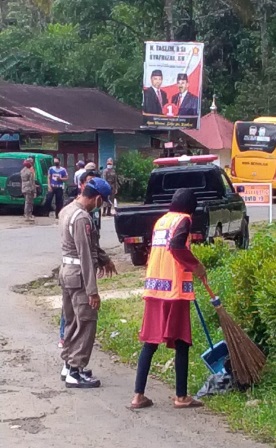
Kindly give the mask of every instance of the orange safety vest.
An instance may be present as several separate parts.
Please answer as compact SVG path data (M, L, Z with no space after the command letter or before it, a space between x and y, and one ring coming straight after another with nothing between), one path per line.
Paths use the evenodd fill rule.
M151 252L149 257L143 296L171 300L181 299L184 300L195 300L193 284L193 276L191 272L185 271L182 265L175 260L170 250L170 242L179 223L185 218L191 219L190 215L176 212L169 212L158 220L155 225L153 232ZM190 237L185 245L190 249Z

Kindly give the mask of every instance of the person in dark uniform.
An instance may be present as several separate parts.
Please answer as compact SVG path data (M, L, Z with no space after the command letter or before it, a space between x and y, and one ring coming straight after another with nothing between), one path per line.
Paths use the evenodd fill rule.
M89 361L94 343L96 332L98 312L101 302L98 292L97 283L97 271L94 258L95 249L91 238L93 227L89 212L101 206L102 202L109 196L111 189L107 182L102 179L94 178L87 183L81 195L74 201L65 207L60 213L60 224L62 248L62 264L59 275L59 279L62 290L63 311L66 323L64 344L61 356L65 364L60 376L65 375L65 383L67 388L92 388L100 386L100 380L92 376L92 372L84 370Z
M163 82L163 75L161 70L154 70L151 75L151 82L152 86L144 91L143 112L147 114L152 114L161 115L163 114L162 110L164 105L168 103L167 95L165 91L161 90L162 80Z
M108 182L111 187L111 194L108 201L103 203L103 216L111 216L111 211L113 203L114 205L114 200L116 195L118 191L118 187L117 176L113 163L113 158L108 158L106 167L103 171L102 177Z
M175 95L173 95L172 99L172 103L178 106L179 110L178 115L187 116L193 116L198 115L198 97L192 94L188 91L189 87L188 77L187 74L178 74L177 78L177 82L179 93Z

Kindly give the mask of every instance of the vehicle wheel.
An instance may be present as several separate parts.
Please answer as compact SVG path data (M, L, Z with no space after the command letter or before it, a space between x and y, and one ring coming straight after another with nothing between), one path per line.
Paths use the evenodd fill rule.
M246 250L249 246L249 227L248 223L244 218L242 225L242 230L236 238L235 241L236 247Z
M146 250L144 249L132 249L131 254L131 259L134 266L142 266L146 265L148 257L148 254Z

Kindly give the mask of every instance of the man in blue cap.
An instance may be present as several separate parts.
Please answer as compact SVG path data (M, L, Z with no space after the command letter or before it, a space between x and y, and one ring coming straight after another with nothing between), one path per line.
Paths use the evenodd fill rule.
M64 365L61 376L65 378L66 388L94 388L100 386L100 381L92 375L91 370L83 370L89 362L94 343L96 332L98 312L101 302L98 292L96 270L94 263L91 233L93 229L93 224L89 215L91 211L101 207L103 200L107 200L111 192L109 184L101 178L94 178L87 183L82 193L78 198L63 209L59 215L62 244L62 264L60 270L59 278L62 289L63 310L66 323L64 344L61 356L64 361Z

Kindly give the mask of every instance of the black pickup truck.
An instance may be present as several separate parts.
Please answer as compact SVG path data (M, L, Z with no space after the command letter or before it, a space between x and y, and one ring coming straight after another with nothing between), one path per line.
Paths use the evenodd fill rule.
M229 179L224 171L216 165L211 164L197 164L156 168L152 172L148 184L144 205L116 208L115 219L115 227L120 242L124 243L126 253L130 253L132 262L135 266L145 265L150 248L153 228L157 219L167 212L174 192L179 188L190 188L195 194L198 201L198 206L192 218L192 225L191 234L193 242L212 242L216 236L234 240L237 246L244 249L248 248L249 238L249 221L244 201L235 191Z

